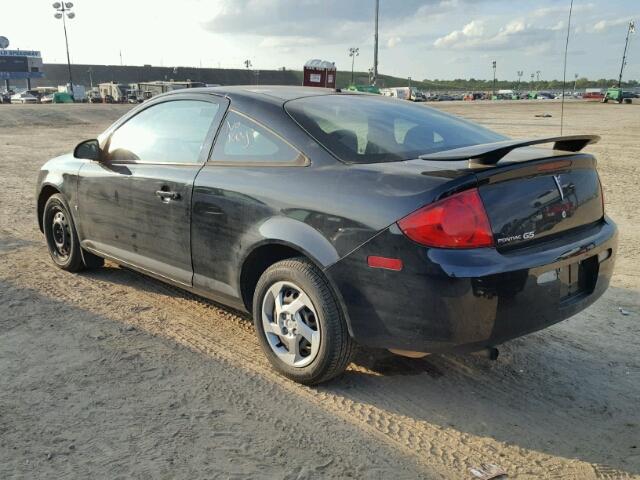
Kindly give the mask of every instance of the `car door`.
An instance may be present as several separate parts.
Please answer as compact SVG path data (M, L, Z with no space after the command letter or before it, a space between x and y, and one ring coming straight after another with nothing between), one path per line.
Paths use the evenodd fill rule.
M192 285L192 273L190 235L192 190L195 177L208 156L214 136L228 105L227 99L210 95L196 94L176 94L152 102L119 125L111 132L103 147L104 159L99 162L90 162L82 167L78 184L78 216L81 227L81 242L84 247L151 273L185 285Z
M284 206L266 203L259 191L269 192L274 188L295 188L298 178L295 167L305 167L309 160L285 140L267 127L240 113L230 110L219 131L210 161L202 168L195 181L193 204L192 237L194 277L194 287L218 295L221 301L233 304L233 299L238 297L238 266L244 253L243 249L256 242L259 235L256 229L265 220L274 216ZM274 187L274 178L276 182L281 187Z

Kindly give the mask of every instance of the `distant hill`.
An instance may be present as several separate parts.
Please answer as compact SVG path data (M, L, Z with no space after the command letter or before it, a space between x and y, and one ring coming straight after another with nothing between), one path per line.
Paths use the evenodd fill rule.
M183 81L187 79L211 84L232 85L254 85L258 83L264 85L301 85L303 74L301 70L260 70L258 76L254 70L240 69L226 69L179 67L96 65L72 65L73 82L77 84L90 85L90 69L94 86L103 82L135 83L143 81L166 80ZM468 79L412 81L412 85L427 91L447 90L454 91L490 91L493 87L493 81L473 79ZM66 64L44 64L45 79L32 81L34 86L62 85L68 83L68 70ZM534 82L522 82L522 90L556 90L562 88L562 82L557 80ZM576 83L576 88L605 87L616 84L616 80L612 79L591 80L581 77ZM378 83L379 87L396 87L408 85L408 79L380 74ZM339 71L337 77L337 86L342 89L351 83L351 71ZM368 72L354 72L354 79L356 84L368 84ZM509 89L516 88L518 82L510 81L496 81L496 89ZM637 81L625 82L626 87L640 87ZM573 81L568 81L568 88L573 88Z

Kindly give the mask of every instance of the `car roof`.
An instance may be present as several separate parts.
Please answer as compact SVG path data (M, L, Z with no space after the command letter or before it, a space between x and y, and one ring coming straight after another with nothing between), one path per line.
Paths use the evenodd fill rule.
M283 104L287 101L300 98L320 96L336 94L340 94L340 90L314 87L292 86L255 86L248 85L244 86L229 86L189 88L176 90L167 93L166 95L174 95L194 93L207 93L229 97L231 99L260 101L268 103L272 103ZM344 94L353 94L357 92L345 92Z

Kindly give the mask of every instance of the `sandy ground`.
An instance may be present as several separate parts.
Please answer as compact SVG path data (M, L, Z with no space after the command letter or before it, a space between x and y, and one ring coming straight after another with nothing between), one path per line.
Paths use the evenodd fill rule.
M128 107L99 105L0 106L0 478L397 478L471 478L469 468L485 463L498 464L513 478L611 479L640 477L640 293L640 190L640 106L579 103L566 103L565 133L598 133L603 142L588 149L598 156L610 215L620 224L621 244L614 283L605 296L585 312L551 328L504 344L497 363L475 357L433 356L416 362L364 351L341 379L313 389L296 385L272 373L260 352L249 321L236 313L111 264L98 271L74 275L56 269L49 259L34 216L34 184L38 168L50 157L70 150L78 141L95 136ZM559 134L559 104L551 102L450 103L436 105L512 136L528 137ZM540 113L552 113L552 118L536 118Z

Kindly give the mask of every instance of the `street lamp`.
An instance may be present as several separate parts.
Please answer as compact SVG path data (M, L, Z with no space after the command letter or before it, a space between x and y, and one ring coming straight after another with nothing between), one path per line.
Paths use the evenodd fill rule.
M354 67L355 57L360 55L359 54L359 48L355 47L350 47L349 50L349 55L352 59L351 79L351 83L353 86L354 82Z
M517 70L518 82L517 88L518 94L520 91L520 87L521 77L523 76L524 72L519 70L518 72Z
M68 39L66 25L66 19L71 19L75 18L75 13L71 11L74 6L72 2L56 2L52 4L52 5L56 12L53 16L57 19L62 19L65 38L66 51L67 57L68 66L69 82L70 93L73 99L74 96L73 91L73 84L69 50Z
M580 74L576 73L574 75L574 86L573 91L574 95L576 91L577 78L578 80L579 75Z
M540 76L541 72L542 71L538 70L536 72L536 83L537 81L536 89L539 89L540 87L539 82L540 84Z
M493 95L495 98L496 92L496 73L497 63L495 60L492 62L493 74Z

